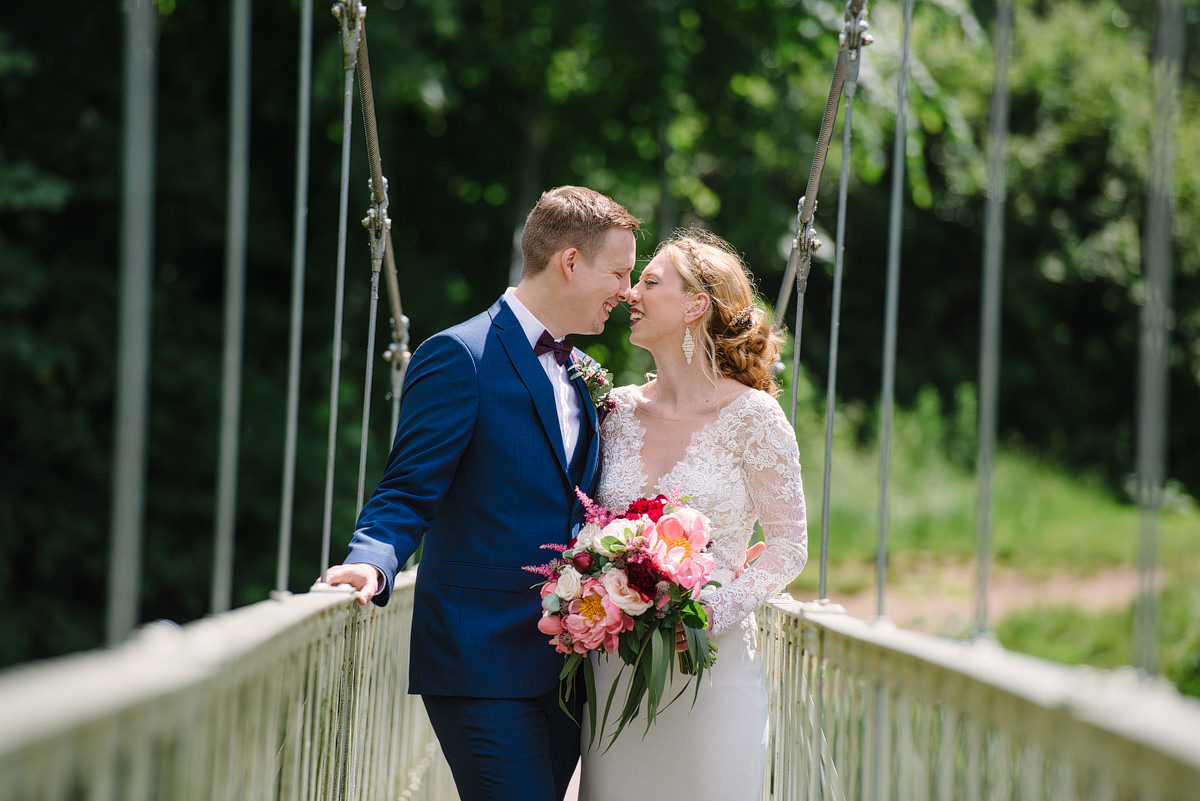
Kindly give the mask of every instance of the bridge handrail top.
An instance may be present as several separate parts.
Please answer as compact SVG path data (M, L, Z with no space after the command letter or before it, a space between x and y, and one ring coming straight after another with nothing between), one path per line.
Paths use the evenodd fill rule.
M0 673L0 708L5 710L6 725L0 727L0 755L11 753L36 742L102 718L124 708L153 701L200 684L267 645L280 634L306 621L330 614L351 614L357 608L350 592L340 591L272 594L272 598L180 626L172 621L156 621L142 626L122 645L20 665ZM401 573L395 581L398 590L415 580L411 573Z
M898 654L949 674L958 674L1043 710L1069 710L1074 718L1095 728L1163 753L1192 768L1200 768L1200 701L1182 695L1165 680L1131 668L1110 670L1087 666L1071 666L1012 652L990 638L959 641L899 628L887 620L865 621L840 613L840 607L826 603L777 599L769 603L781 613L893 657ZM901 667L895 663L881 664L877 674L886 680L886 672Z

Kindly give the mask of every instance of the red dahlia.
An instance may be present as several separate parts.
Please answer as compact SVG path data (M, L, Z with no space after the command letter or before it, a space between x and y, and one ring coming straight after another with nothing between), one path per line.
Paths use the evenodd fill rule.
M647 599L652 599L656 597L658 583L668 578L653 564L649 556L642 553L631 555L626 562L625 571L630 585L636 589Z
M657 523L663 514L663 506L668 500L664 495L660 494L653 499L640 498L631 503L628 509L623 516L626 519L636 519L643 515L649 517L651 521Z

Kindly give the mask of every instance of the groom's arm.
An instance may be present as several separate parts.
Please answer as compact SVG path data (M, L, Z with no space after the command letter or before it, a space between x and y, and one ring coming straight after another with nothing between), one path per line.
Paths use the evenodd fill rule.
M382 478L360 514L344 567L353 567L352 563L375 566L381 572L384 585L374 599L381 605L386 604L395 574L416 549L422 537L432 523L455 474L460 458L469 444L478 411L478 380L475 362L465 345L453 335L441 334L425 342L414 355L406 377L396 437ZM365 595L364 586L355 586Z

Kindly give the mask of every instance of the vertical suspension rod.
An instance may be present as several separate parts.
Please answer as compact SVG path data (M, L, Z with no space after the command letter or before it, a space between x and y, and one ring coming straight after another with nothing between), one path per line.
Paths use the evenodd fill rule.
M848 75L845 86L846 108L843 123L843 134L836 229L835 265L831 311L829 355L826 386L827 390L825 417L826 421L823 483L819 595L821 599L827 598L828 547L832 474L832 448L833 428L836 404L836 381L838 361L841 297L844 269L846 208L847 204L853 104L862 54L856 52L855 57L849 60Z
M897 83L897 107L894 126L893 169L890 203L885 319L880 438L880 493L876 566L876 617L883 617L886 581L888 522L888 496L894 399L898 319L898 302L904 190L905 180L908 100L911 46L910 39L914 0L904 0L901 62Z
M113 484L106 628L107 642L112 646L125 639L137 623L144 516L147 411L149 391L150 326L154 240L154 200L156 53L156 6L149 0L133 0L125 8L123 175L121 247L121 275L116 396L114 420Z
M287 403L277 566L275 588L279 591L286 591L288 587L293 517L297 440L299 383L303 313L303 292L306 263L306 242L309 178L313 17L313 0L303 0L300 16L299 69L297 108L296 154L296 175L294 197L293 250Z
M993 517L993 478L995 455L1000 338L1001 286L1006 188L1006 151L1009 103L1008 72L1011 49L1013 0L1000 0L997 9L993 86L991 102L987 176L987 194L981 302L981 316L976 518L977 562L974 633L980 637L989 631L987 603Z
M1151 674L1157 670L1157 591L1155 579L1158 556L1158 517L1166 471L1166 427L1168 415L1168 363L1170 324L1174 198L1174 143L1184 26L1182 4L1177 0L1158 0L1155 49L1152 76L1155 113L1151 141L1144 256L1145 299L1141 311L1137 458L1139 517L1138 561L1139 583L1134 626L1135 665Z
M352 104L359 31L366 8L352 0L345 0L333 6L333 12L341 24L344 54L344 73L341 178L339 201L339 219L334 320L332 343L329 415L325 493L322 538L321 567L323 581L328 568L332 520L334 472L338 418L338 408L342 337L349 194L350 149L352 124Z
M215 614L230 609L237 488L241 380L244 328L244 298L246 263L249 139L251 28L250 0L232 0L230 95L229 165L227 202L225 335L214 557L210 608Z

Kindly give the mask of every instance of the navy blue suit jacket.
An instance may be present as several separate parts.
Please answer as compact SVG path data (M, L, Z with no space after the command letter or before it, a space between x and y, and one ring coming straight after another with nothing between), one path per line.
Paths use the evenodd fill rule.
M521 567L547 562L555 553L538 547L545 543L565 543L584 512L574 493L550 383L515 315L502 297L484 313L433 336L416 350L407 373L396 437L382 478L360 515L346 562L366 562L381 569L386 586L375 602L386 605L396 572L424 539L416 584L409 693L497 698L535 697L554 690L563 659L535 627L540 616L539 577ZM599 449L595 411L582 380L575 379L585 417L577 447L577 459L583 459L580 488L592 495L598 477Z

